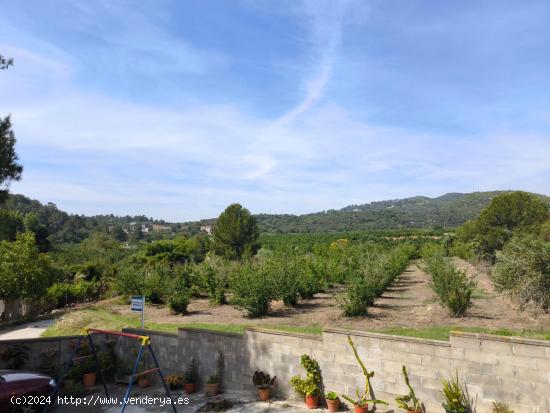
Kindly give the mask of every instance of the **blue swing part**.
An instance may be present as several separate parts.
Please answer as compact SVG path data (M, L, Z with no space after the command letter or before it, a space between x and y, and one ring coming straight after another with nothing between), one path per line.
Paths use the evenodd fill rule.
M125 337L135 339L139 341L140 345L137 357L134 364L128 386L125 393L120 413L124 413L135 378L156 371L159 375L167 395L170 399L172 408L174 413L178 413L172 397L159 364L153 350L150 337L142 335L99 329L90 328L86 330L86 334L79 337L78 343L74 348L69 359L64 365L64 370L55 387L51 394L52 401L56 397L68 371L73 365L75 360L94 357L98 373L102 382L106 397L110 398L108 390L99 361L92 337L93 333ZM137 372L138 367L145 348L147 348L156 367L142 372ZM76 353L83 341L87 337L92 351L92 355L75 358ZM42 412L47 413L49 405L46 405Z

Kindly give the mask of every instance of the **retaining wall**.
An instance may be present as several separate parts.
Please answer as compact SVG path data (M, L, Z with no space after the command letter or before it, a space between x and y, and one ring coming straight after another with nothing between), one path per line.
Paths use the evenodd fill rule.
M300 365L300 356L307 353L318 361L322 370L325 389L353 395L356 387L361 389L365 382L346 339L348 334L352 337L360 355L369 369L376 371L372 382L376 397L391 402L388 411L397 411L394 401L395 395L407 393L400 370L403 364L407 366L411 382L420 398L425 402L428 413L442 412L440 391L442 379L448 378L456 372L467 387L471 396L477 399L477 413L489 412L493 400L505 401L518 413L550 413L550 342L517 338L453 332L448 342L326 328L321 337L249 328L243 335L182 328L175 334L127 329L127 331L151 336L153 347L165 374L184 372L188 362L194 357L198 364L201 385L209 376L218 373L218 356L223 355L222 387L227 390L254 390L250 382L254 370L262 370L277 376L277 395L286 398L296 398L288 382L294 374L306 374ZM6 361L2 356L8 348L23 344L28 348L29 359L25 364L24 369L46 370L50 362L59 366L69 356L70 342L79 337L56 337L33 339L0 341L0 369L6 368ZM122 359L131 362L139 345L137 341L119 337L117 349ZM101 342L99 337L93 341Z
M325 390L354 395L356 388L363 389L364 380L347 340L347 334L351 336L368 369L376 371L372 383L376 397L390 402L389 411L397 411L394 401L395 395L407 393L401 373L402 365L406 365L417 395L424 401L428 412L443 412L441 394L441 380L458 372L460 379L467 384L470 395L477 400L477 413L489 412L492 402L496 400L507 402L517 413L550 413L550 343L546 341L466 333L452 332L449 342L326 328L321 337L249 328L243 335L181 328L177 334L142 332L151 335L154 348L165 373L182 373L191 357L199 362L199 375L202 384L211 375L216 374L218 354L223 354L224 367L223 384L226 390L252 390L251 377L255 370L262 370L277 376L277 392L280 397L291 398L296 397L288 382L294 374L306 374L300 365L301 354L309 354L318 361L322 370ZM141 330L124 330L136 332Z

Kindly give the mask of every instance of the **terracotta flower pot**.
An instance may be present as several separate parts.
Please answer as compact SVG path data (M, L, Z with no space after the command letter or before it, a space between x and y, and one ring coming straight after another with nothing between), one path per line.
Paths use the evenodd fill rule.
M269 387L267 388L257 388L258 393L260 401L268 401L270 397L271 393L271 389Z
M141 388L145 388L150 386L150 382L149 378L145 377L142 377L138 379L138 386Z
M83 374L82 381L84 386L87 387L92 387L95 385L97 376L95 372L91 372L93 373L87 373Z
M339 399L331 400L327 399L326 401L327 405L327 408L329 412L337 412L339 408L340 401Z
M357 413L368 413L368 404L366 404L362 406L356 405L354 407L354 412Z
M184 389L186 394L192 394L196 392L196 384L194 383L185 383L184 385Z
M408 410L407 413L423 413L422 409L418 409L420 410Z
M218 394L219 390L219 383L215 383L211 384L206 384L206 394L209 396L214 396Z
M307 395L305 399L307 409L314 409L318 407L318 396L308 395Z

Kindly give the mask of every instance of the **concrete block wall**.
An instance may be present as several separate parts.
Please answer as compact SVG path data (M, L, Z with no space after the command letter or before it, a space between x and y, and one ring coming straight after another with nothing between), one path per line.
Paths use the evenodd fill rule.
M52 337L27 339L5 340L0 340L0 369L7 369L10 364L10 360L6 356L9 350L22 345L26 347L26 351L28 358L20 369L44 372L55 376L61 372L60 367L69 360L70 355L80 336L63 336L61 337ZM103 343L105 338L98 336L94 338L94 343L100 347Z
M347 335L351 336L367 368L376 372L372 382L376 397L391 402L388 411L397 411L394 400L397 395L407 393L401 373L401 365L406 365L417 395L425 402L428 412L443 412L441 394L441 381L457 373L462 382L466 384L471 397L477 400L477 413L489 412L493 400L505 401L518 413L550 413L550 342L545 341L465 333L453 333L449 342L326 328L321 337L256 329L248 329L244 335L181 328L178 334L143 332L153 337L153 345L165 373L183 372L189 360L194 357L199 365L199 375L202 384L211 375L217 373L217 358L220 351L224 357L224 389L229 390L254 390L251 384L251 376L255 370L262 370L277 376L277 395L286 398L297 398L287 382L294 374L306 374L300 365L300 356L307 353L318 361L322 370L325 390L354 395L356 388L363 389L364 380L347 340Z

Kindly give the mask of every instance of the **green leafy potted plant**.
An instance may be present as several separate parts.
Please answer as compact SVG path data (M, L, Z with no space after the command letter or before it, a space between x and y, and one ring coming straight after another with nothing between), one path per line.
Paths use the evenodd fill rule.
M317 361L304 354L301 357L301 364L305 369L307 373L305 380L298 376L291 377L290 383L295 391L303 397L305 397L306 407L310 409L317 408L318 406L318 396L320 392L321 384L322 380L320 367Z
M217 375L213 375L208 378L208 379L206 383L206 394L209 396L214 396L218 394L219 390L219 378Z
M253 384L256 386L260 400L263 401L268 401L270 397L271 393L272 386L273 386L276 380L276 376L272 377L268 374L261 371L255 371L252 378Z
M333 391L330 391L325 394L326 404L327 402L327 408L328 412L337 412L339 408L340 400L337 393Z
M373 410L377 409L376 408L376 404L383 404L387 405L388 403L382 400L375 399L371 399L372 388L371 387L370 380L374 375L374 371L369 372L362 361L359 356L356 348L350 336L348 336L348 342L352 348L355 357L362 370L365 380L365 388L362 394L357 389L356 391L357 399L354 399L346 395L342 395L346 400L354 405L354 409L355 413L368 413L369 409L368 407L370 402L373 406Z
M398 406L399 407L405 410L409 413L423 413L423 407L421 401L417 398L413 389L409 381L408 373L405 366L402 366L402 373L406 384L409 390L409 394L400 396L395 399Z
M195 359L193 358L188 365L185 373L184 382L184 389L187 394L191 394L196 392L196 385L198 377L197 366Z
M179 388L183 387L184 382L184 378L182 375L178 374L171 374L166 377L166 382L170 388L172 390L176 390Z
M471 408L472 402L469 398L467 392L461 385L457 373L455 377L453 377L449 380L443 380L443 384L442 393L444 398L444 402L442 405L447 413L471 413L472 409Z

